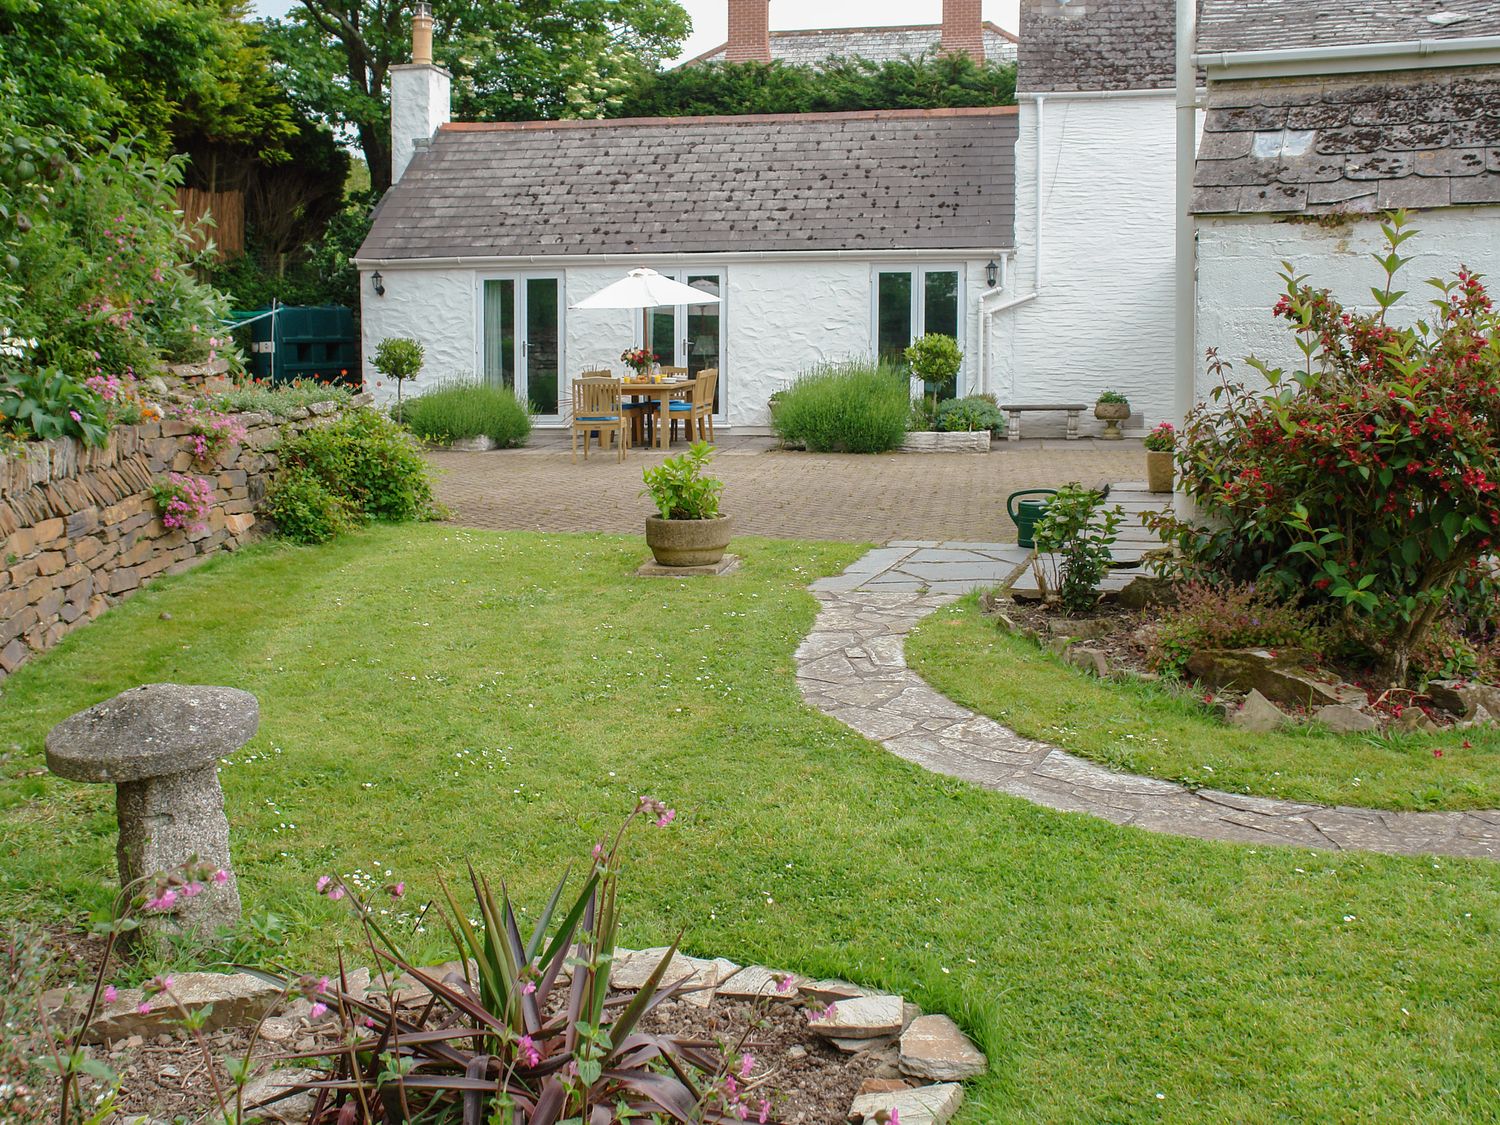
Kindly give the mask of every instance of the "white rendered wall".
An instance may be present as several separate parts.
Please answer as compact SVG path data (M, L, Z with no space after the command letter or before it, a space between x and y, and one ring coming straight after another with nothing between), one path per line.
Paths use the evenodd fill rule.
M1386 249L1378 218L1331 223L1241 217L1207 218L1198 223L1197 385L1200 399L1215 384L1202 361L1207 348L1217 348L1223 358L1233 361L1236 375L1256 382L1260 377L1242 361L1250 353L1270 364L1296 370L1305 364L1285 321L1274 319L1270 312L1284 288L1281 263L1286 260L1316 288L1328 289L1347 306L1373 312L1370 287L1383 283L1384 272L1369 256ZM1409 227L1420 232L1401 246L1400 254L1412 259L1398 275L1398 287L1408 294L1390 315L1399 323L1408 323L1431 312L1426 302L1437 293L1424 283L1434 277L1450 278L1462 264L1493 279L1500 279L1500 207L1443 209L1415 214Z
M1041 207L1042 280L1036 300L992 316L989 331L989 388L1003 403L1074 402L1092 404L1100 392L1111 388L1128 396L1134 414L1126 429L1137 430L1173 416L1173 330L1175 109L1171 90L1157 95L1113 99L1072 97L1048 99L1044 107ZM1033 292L1038 226L1037 187L1037 104L1032 100L1020 103L1016 167L1016 251L1000 301ZM1039 423L1023 417L1023 433L1061 433L1063 420L1043 417ZM1103 428L1087 415L1084 432Z
M865 259L724 262L706 258L664 260L642 257L639 263L664 271L720 272L724 277L721 393L731 426L754 430L769 426L768 396L819 362L871 356L874 271L913 268L909 262L876 265ZM424 344L428 358L419 379L408 381L403 393L416 394L442 380L478 373L478 287L485 276L563 275L564 332L562 397L567 398L569 381L591 367L623 371L619 353L641 341L641 313L628 310L575 310L565 308L624 276L631 263L576 265L555 269L383 268L384 298L373 294L367 269L361 275L362 329L365 385L381 403L395 400L395 386L382 384L371 363L378 341L389 336L411 336ZM983 262L929 262L922 264L958 268L962 275L964 391L978 390L978 320L975 307L983 288Z
M439 126L451 120L450 92L451 78L443 68L428 64L402 64L391 68L391 139L392 155L391 182L398 181L413 157L417 140L430 140Z

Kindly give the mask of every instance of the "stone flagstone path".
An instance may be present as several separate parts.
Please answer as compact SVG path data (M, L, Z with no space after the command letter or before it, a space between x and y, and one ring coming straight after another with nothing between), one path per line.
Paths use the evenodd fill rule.
M933 771L1027 799L1053 809L1091 814L1116 823L1168 834L1227 841L1404 854L1427 854L1500 859L1500 811L1414 813L1316 805L1183 787L1175 783L1112 771L1043 742L1030 740L941 696L905 665L903 640L919 621L963 593L1009 580L1025 566L1029 553L1013 544L909 542L874 549L838 576L818 580L811 588L822 605L814 626L796 653L798 684L806 701L905 759Z

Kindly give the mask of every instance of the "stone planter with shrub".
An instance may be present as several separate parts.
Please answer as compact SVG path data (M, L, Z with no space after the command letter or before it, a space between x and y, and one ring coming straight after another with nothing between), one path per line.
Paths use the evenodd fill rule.
M649 495L660 514L646 519L646 540L657 563L665 567L701 567L718 565L723 559L732 533L732 519L719 513L719 495L724 483L702 473L715 451L709 443L699 441L689 451L644 471L645 495Z
M1113 391L1105 391L1099 397L1094 408L1094 416L1105 423L1104 432L1099 436L1106 440L1119 440L1123 438L1123 432L1119 424L1129 418L1131 412L1129 402L1123 395Z

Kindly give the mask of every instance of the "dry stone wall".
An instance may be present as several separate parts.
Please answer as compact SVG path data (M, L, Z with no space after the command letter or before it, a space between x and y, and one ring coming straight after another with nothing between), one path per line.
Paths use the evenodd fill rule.
M13 456L0 455L0 653L0 679L160 575L181 573L219 551L238 549L261 531L256 514L277 463L276 453L284 428L297 433L339 412L339 405L328 401L297 410L285 423L264 414L235 415L246 431L244 442L225 448L215 464L205 467L194 464L187 424L172 419L113 429L105 446L91 449L71 438L26 444ZM214 485L214 504L204 526L195 530L165 528L151 491L154 480L172 471L204 477Z

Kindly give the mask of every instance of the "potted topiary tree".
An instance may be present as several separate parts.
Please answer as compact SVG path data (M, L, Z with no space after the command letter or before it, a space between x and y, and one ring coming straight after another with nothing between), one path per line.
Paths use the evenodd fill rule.
M1095 418L1105 422L1105 429L1101 436L1105 440L1119 440L1123 438L1120 423L1130 416L1130 406L1128 400L1123 394L1107 389L1097 399L1094 411Z
M731 537L731 518L719 513L719 494L724 486L722 481L704 475L704 470L714 453L714 447L700 440L685 454L665 459L659 466L645 468L643 478L646 486L641 495L649 495L661 515L646 519L646 540L657 563L667 567L716 566L723 558Z
M383 375L397 381L398 399L395 415L399 421L401 415L402 386L405 380L413 378L420 372L425 361L425 350L422 344L414 339L402 337L388 337L381 340L377 346L373 361L374 368Z
M1170 422L1161 422L1144 439L1146 457L1148 490L1152 492L1169 492L1173 491L1174 473L1175 428Z

